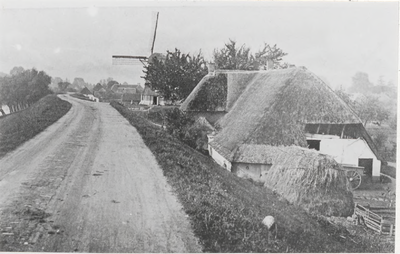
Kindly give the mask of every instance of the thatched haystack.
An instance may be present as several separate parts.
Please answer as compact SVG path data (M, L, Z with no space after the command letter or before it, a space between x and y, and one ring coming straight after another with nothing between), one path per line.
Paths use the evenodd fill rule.
M262 178L265 186L276 191L291 203L300 206L311 214L319 214L329 216L350 216L353 212L354 205L352 193L349 189L348 183L345 172L334 159L327 155L320 154L316 151L293 146L287 147L278 147L276 154L272 159L272 165L270 169Z

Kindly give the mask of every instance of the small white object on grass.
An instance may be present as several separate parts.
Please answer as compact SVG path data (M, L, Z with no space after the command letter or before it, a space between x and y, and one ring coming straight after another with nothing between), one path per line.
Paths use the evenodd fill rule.
M274 217L272 216L267 216L263 219L262 223L266 226L267 226L269 230L270 230L273 225L274 225L275 221Z
M275 240L277 236L277 226L275 220L276 219L272 216L267 216L262 220L263 225L267 226L268 230L267 244L271 239L271 235L274 228L275 230L274 229Z

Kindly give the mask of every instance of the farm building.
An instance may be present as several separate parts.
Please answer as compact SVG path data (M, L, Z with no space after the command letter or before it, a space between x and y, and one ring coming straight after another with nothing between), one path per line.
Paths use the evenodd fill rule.
M146 84L141 96L141 99L140 104L143 105L165 105L163 97L156 91L152 90L150 86Z
M381 162L375 146L359 118L349 106L343 101L319 78L303 67L277 70L257 71L216 71L203 78L181 106L181 110L198 117L203 116L219 130L215 135L209 135L209 152L216 162L235 173L239 167L242 171L257 172L268 172L270 165L263 160L250 160L238 161L238 158L245 158L238 153L244 149L253 150L259 145L276 146L289 146L293 145L317 150L322 154L330 155L339 163L348 168L355 167L364 167L366 174L370 176L372 180L379 180Z

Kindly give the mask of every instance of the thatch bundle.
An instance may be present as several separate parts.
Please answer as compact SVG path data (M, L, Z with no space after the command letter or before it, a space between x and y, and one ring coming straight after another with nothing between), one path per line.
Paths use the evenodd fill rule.
M298 205L310 213L331 216L348 216L352 214L354 205L352 194L349 188L345 172L334 159L327 155L321 154L313 150L304 149L299 147L291 146L289 147L279 147L279 151L272 159L272 167L262 178L266 186L277 191L281 195L291 203Z

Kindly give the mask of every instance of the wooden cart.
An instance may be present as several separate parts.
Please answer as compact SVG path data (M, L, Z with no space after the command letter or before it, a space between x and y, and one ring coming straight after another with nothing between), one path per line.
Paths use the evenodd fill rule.
M352 190L354 190L358 188L361 184L362 180L362 176L364 175L364 167L363 167L352 165L343 164L341 165L346 172L346 174Z

